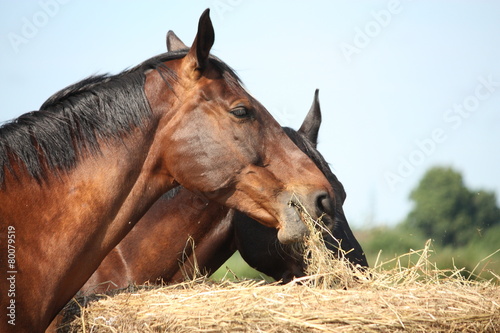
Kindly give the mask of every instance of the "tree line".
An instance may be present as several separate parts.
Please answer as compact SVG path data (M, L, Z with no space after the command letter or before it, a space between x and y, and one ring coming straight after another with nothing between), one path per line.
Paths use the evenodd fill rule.
M463 268L469 272L486 277L500 274L500 251L482 262L482 260L500 249L500 210L495 192L484 189L473 189L466 186L461 173L449 167L432 167L424 175L416 187L409 195L413 205L405 220L393 227L379 227L360 231L360 241L372 265L380 252L383 260L388 260L409 251L420 249L424 246L426 240L431 238L433 245L433 257L439 268Z

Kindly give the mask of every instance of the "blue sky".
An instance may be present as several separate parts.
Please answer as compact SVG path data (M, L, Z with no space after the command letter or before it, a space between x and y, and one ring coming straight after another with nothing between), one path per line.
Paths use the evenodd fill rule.
M319 148L349 193L344 209L351 224L357 227L396 223L402 220L411 208L408 195L428 168L435 165L449 165L462 172L467 186L500 192L500 32L500 1L299 1L217 0L195 1L98 1L64 0L16 1L0 0L0 122L9 120L29 111L36 110L51 95L63 87L96 73L117 73L165 50L165 33L171 29L190 46L196 32L198 18L204 9L210 7L216 36L213 52L237 71L248 89L284 126L299 127L312 101L314 89L319 88L323 117Z

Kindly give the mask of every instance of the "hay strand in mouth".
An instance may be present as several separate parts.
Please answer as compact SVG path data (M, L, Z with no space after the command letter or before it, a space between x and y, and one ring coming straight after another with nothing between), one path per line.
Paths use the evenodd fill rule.
M336 239L333 235L330 229L327 228L323 222L323 215L316 219L311 217L304 205L301 204L296 196L290 200L297 211L301 219L308 229L310 233L304 237L304 241L294 245L294 251L300 253L306 265L306 278L296 279L296 282L305 283L313 287L322 289L337 288L349 288L357 283L361 279L367 279L368 275L358 266L353 265L346 257L346 253L341 247L341 240ZM325 235L329 236L328 238L333 240L334 244L328 244L337 251L334 252L328 249L325 242Z

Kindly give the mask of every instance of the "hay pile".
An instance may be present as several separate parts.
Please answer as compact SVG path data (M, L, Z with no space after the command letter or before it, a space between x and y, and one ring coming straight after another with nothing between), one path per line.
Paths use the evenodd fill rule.
M474 281L463 278L460 270L450 271L439 270L429 262L429 243L423 250L412 252L406 256L418 258L412 265L405 267L401 265L390 271L383 270L379 266L365 271L352 266L345 259L333 260L322 244L321 232L313 232L305 243L305 256L308 260L310 276L296 280L287 285L267 284L262 281L248 281L215 283L202 276L184 283L167 287L141 288L104 297L86 307L72 306L80 315L66 326L63 331L72 332L333 332L396 332L400 331L417 332L500 332L500 277L495 281ZM404 262L400 256L395 262Z
M449 285L419 285L403 288L367 288L343 290L319 289L298 285L265 285L249 281L240 283L195 283L146 291L142 290L131 293L124 293L100 300L83 310L83 315L71 324L70 332L263 332L317 332L340 331L349 332L374 331L467 332L500 332L500 294L498 288Z

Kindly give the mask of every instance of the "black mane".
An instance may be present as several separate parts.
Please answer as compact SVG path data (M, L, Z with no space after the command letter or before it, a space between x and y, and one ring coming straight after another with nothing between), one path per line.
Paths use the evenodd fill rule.
M46 170L67 171L74 167L79 159L86 154L94 155L100 153L99 141L109 142L122 139L132 129L144 125L151 116L151 111L144 92L145 72L151 69L158 70L168 87L172 87L171 83L177 80L176 74L163 64L164 62L184 57L187 51L165 53L149 59L135 67L116 75L107 74L92 76L59 91L44 102L39 111L29 112L12 121L0 126L0 188L4 181L7 170L14 174L13 165L24 165L29 174L39 181L44 178ZM231 68L215 57L211 57L210 61L222 74L229 84L237 84L241 82Z
M42 179L46 169L62 171L69 170L75 166L79 157L86 153L95 154L100 151L99 140L106 142L123 136L132 128L140 125L148 117L150 110L143 92L144 75L138 72L133 74L103 75L90 77L60 91L51 97L44 103L39 111L29 112L9 123L4 124L0 129L0 185L4 181L6 169L13 173L13 164L23 164L31 176L38 180Z

